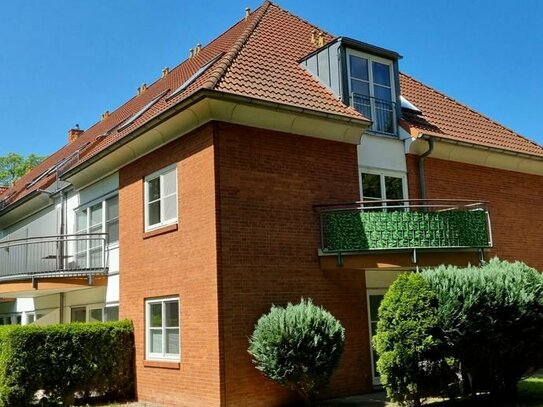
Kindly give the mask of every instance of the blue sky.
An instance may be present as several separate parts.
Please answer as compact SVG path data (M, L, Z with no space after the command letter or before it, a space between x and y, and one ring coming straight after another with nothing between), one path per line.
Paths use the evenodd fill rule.
M205 44L243 17L245 7L257 8L261 0L202 1L130 0L1 0L0 5L0 75L2 82L0 89L0 156L9 152L50 154L66 143L66 131L77 123L84 129L98 121L103 110L113 110L134 95L138 85L155 81L164 66L174 67L188 56L188 49L199 43ZM397 51L404 57L400 64L401 70L543 145L543 29L543 0L388 0L374 1L362 0L324 1L279 0L277 4L335 35L347 36Z

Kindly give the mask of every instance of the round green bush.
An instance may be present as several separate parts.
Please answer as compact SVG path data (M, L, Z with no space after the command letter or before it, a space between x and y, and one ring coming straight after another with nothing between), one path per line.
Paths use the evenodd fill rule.
M328 383L334 369L337 365L343 350L345 336L344 329L338 320L322 307L314 305L310 299L302 299L300 303L294 305L289 303L286 308L273 306L268 314L263 315L258 321L249 342L249 352L257 369L261 371L266 377L283 386L298 392L307 403L311 403L318 390L322 388Z

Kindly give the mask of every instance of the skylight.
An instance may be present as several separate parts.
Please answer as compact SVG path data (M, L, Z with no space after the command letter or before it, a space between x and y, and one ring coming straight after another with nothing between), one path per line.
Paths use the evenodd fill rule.
M54 165L50 167L45 171L36 176L33 180L26 184L26 189L29 189L40 181L59 169L65 164L78 154L90 144L90 142L87 142L84 144L71 154L69 156L65 157L60 160Z
M402 109L406 109L420 114L423 112L420 109L406 99L405 97L401 96L400 95L401 107Z
M176 96L185 90L199 77L211 66L222 57L223 53L220 53L205 64L199 69L190 77L179 87L167 98L170 99Z
M128 119L118 127L117 131L119 132L121 131L130 125L140 117L154 105L170 90L168 89L161 93L153 99L140 110Z

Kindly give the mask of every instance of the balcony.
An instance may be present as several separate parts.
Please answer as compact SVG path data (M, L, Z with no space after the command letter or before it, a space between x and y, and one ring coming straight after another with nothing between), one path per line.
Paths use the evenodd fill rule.
M369 201L318 207L320 218L321 236L320 255L344 253L413 250L419 249L428 250L452 250L483 249L493 247L489 214L484 203L474 201L422 200L389 200L387 201Z
M396 103L391 101L372 97L365 95L355 93L351 93L351 105L366 118L370 119L373 123L370 129L376 132L392 135L397 135L397 126Z
M106 275L108 270L107 243L107 234L99 233L95 234L88 234L45 236L0 241L0 281L33 280L41 278L62 277L92 277L96 275Z

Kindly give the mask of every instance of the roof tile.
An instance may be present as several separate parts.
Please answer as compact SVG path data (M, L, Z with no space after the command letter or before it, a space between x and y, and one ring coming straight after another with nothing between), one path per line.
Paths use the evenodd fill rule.
M400 76L401 94L421 110L422 115L411 113L404 113L403 117L411 127L422 132L430 132L439 135L444 138L533 155L543 156L543 147L481 114L467 106L428 86L403 73Z

